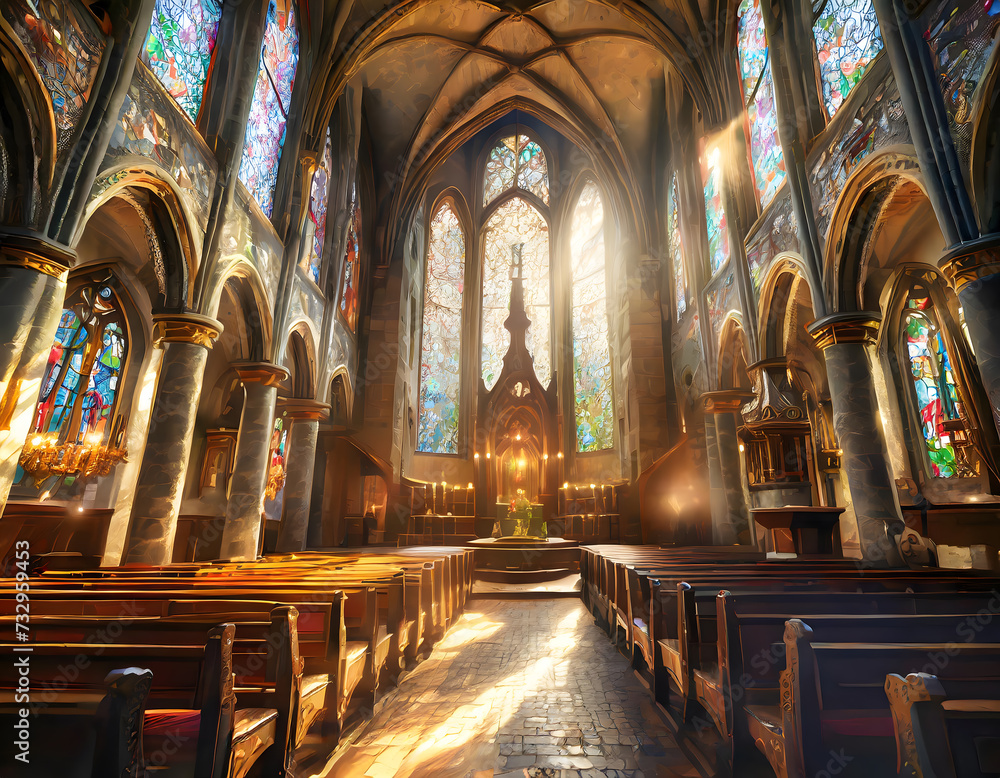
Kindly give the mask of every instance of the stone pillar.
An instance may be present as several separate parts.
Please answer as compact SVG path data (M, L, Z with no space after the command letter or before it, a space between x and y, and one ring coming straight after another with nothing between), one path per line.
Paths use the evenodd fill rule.
M135 489L123 562L156 565L168 564L172 561L174 540L191 450L191 446L208 352L222 331L222 325L213 319L195 314L163 314L154 316L154 346L163 350L143 457Z
M737 433L737 416L742 406L754 395L740 390L724 390L704 393L702 397L705 407L705 424L710 474L713 543L717 545L748 544L752 542L748 510L743 483Z
M273 426L277 387L288 375L285 369L270 363L245 363L234 366L246 390L230 485L221 549L221 558L236 561L257 559L262 529L262 513L269 466L270 444Z
M288 401L284 406L287 417L292 421L288 447L282 516L279 528L276 548L277 552L292 552L304 550L307 546L307 535L313 486L313 479L320 420L329 415L330 406L313 400L298 399Z
M26 437L31 427L41 382L60 317L65 294L68 271L76 257L68 248L25 236L0 235L0 513L5 506Z
M975 353L976 360L989 401L994 422L1000 431L1000 235L994 234L978 240L962 244L950 251L940 262L942 269L957 292L962 305L966 322Z
M863 561L871 566L897 566L902 563L894 540L904 529L894 485L874 386L872 368L873 350L881 320L879 312L855 312L834 314L815 320L806 327L824 354L833 408L833 425L842 453L842 470L846 475L856 516Z

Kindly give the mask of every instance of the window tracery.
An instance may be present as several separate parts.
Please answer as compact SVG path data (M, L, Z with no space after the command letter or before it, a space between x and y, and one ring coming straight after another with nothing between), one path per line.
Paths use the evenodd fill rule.
M525 135L512 135L502 139L493 149L486 161L484 181L484 206L489 204L510 189L516 187L535 195L547 205L549 204L549 187L546 158L538 144Z
M773 80L769 60L769 52L759 0L743 0L739 8L739 24L738 49L743 98L747 113L750 147L755 183L762 208L771 201L785 177L783 155L779 137Z
M679 222L677 173L672 176L668 197L667 224L668 249L670 254L674 281L674 287L676 310L678 321L687 309L687 282L683 256L683 248Z
M912 388L920 427L933 475L937 477L950 478L960 475L960 467L947 422L959 420L961 404L950 356L942 335L940 322L931 297L925 288L918 286L911 291L903 311L903 337Z
M157 0L142 56L144 61L183 110L193 121L197 120L203 97L222 12L221 0Z
M527 347L533 358L535 373L542 385L547 386L551 376L550 343L549 228L541 214L523 198L515 196L500 205L487 222L483 237L484 250L483 269L481 374L487 389L493 388L503 368L503 359L510 344L510 333L502 326L509 312L511 284L510 275L512 247L523 243L521 251L525 310L531 322L527 335Z
M268 8L258 73L245 134L243 154L239 171L239 178L269 218L273 208L273 195L284 139L292 91L299 54L299 35L294 4L289 0L288 5L278 6L278 0L270 0Z
M817 53L824 101L829 115L833 116L863 76L883 45L872 0L826 0L821 6L815 18L813 30Z
M432 218L425 270L417 451L429 453L455 454L458 450L460 395L463 297L465 280L465 236L457 216L449 203L444 202Z
M358 312L358 298L360 243L360 239L362 227L362 217L356 182L352 186L350 202L351 221L349 225L339 295L339 309L351 332L355 332Z
M310 203L308 217L313 226L313 232L308 262L309 273L315 282L319 285L322 259L325 246L330 178L330 173L332 169L332 142L329 128L327 128L324 150L320 163L313 175L310 194Z
M611 361L608 324L604 227L604 209L599 189L592 180L588 180L582 190L572 215L570 246L572 281L572 312L574 399L577 451L582 452L606 450L613 447L614 423Z

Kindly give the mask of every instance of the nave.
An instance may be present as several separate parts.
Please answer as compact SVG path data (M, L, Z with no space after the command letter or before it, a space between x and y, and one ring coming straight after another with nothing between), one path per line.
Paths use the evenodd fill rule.
M478 599L469 602L465 613L422 665L404 680L358 739L333 762L327 776L456 776L520 778L525 775L543 775L546 768L565 776L592 776L690 778L701 775L671 733L668 724L630 668L579 601L565 598L526 600Z

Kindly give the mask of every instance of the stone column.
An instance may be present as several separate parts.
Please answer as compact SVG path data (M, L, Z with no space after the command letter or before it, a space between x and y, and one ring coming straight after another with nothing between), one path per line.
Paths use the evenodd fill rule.
M284 368L270 363L245 363L234 366L246 390L230 485L221 549L221 558L236 561L257 559L262 529L262 514L269 463L270 444L273 426L277 387L289 374Z
M863 559L866 564L874 566L898 566L902 561L897 550L895 537L903 532L904 526L894 487L874 385L872 368L873 350L881 320L879 312L854 312L834 314L815 320L806 327L824 354L833 408L833 425L842 453L842 470L846 475L855 511Z
M304 550L307 546L307 535L313 486L313 479L320 420L329 415L330 406L313 400L298 399L288 401L284 405L285 412L292 423L288 447L282 516L279 528L276 548L277 552L292 552Z
M60 317L65 294L68 271L75 259L75 254L67 248L26 236L0 235L0 513L5 506L17 467L19 457L32 423L41 382Z
M723 390L704 393L702 397L705 407L705 423L709 462L713 532L713 542L718 545L747 544L753 542L750 530L749 513L743 486L737 432L737 416L742 406L754 395L740 390Z
M163 314L154 316L154 347L162 349L163 354L157 379L149 427L134 495L123 562L156 565L168 564L172 561L174 538L190 456L191 446L208 352L222 331L222 324L211 318L195 314Z
M950 251L940 262L942 269L957 292L962 305L966 322L985 390L989 399L994 422L1000 431L1000 235L994 234L978 240L962 244Z

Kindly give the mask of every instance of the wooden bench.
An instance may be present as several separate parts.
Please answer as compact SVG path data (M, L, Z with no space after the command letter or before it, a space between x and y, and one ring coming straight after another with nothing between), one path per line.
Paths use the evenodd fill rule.
M895 728L896 750L896 774L901 778L987 778L1000 773L1000 677L978 678L972 680L940 677L927 673L913 673L904 677L892 672L886 678L885 687Z
M74 648L63 646L41 646L28 653L13 653L24 644L2 644L4 656L8 659L0 673L0 720L8 740L1 752L0 767L4 775L58 775L67 778L102 778L109 776L140 778L142 771L142 734L140 725L152 678L151 670L125 666L106 673L107 666L75 661L80 655ZM76 670L72 681L66 679L68 666ZM55 682L65 678L65 689L55 687ZM18 681L27 678L27 689ZM57 741L60 748L48 747Z
M891 674L907 674L938 666L938 676L971 682L981 679L995 680L1000 662L1000 644L943 642L898 644L827 642L817 641L809 624L794 618L785 625L785 666L780 679L780 700L777 706L752 705L744 707L751 737L777 773L816 775L826 768L831 754L850 753L853 762L843 775L893 775L895 771L895 729L884 689L886 677ZM849 640L852 636L841 633L836 637Z

